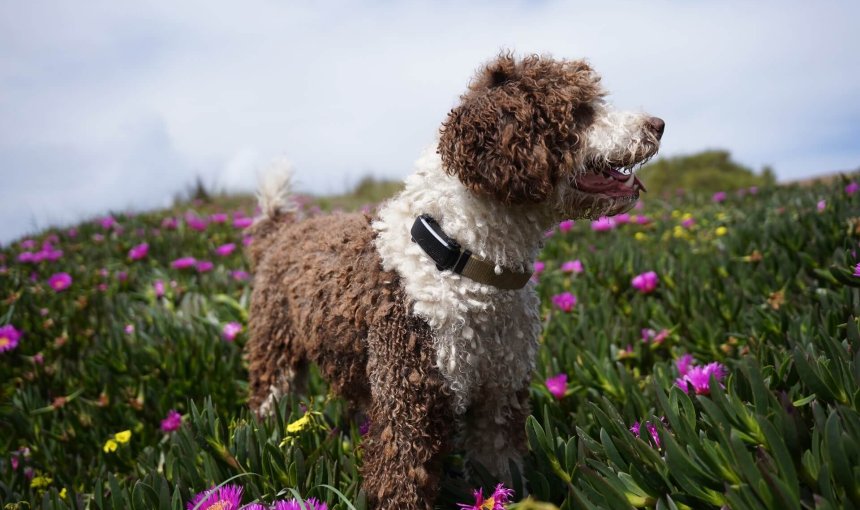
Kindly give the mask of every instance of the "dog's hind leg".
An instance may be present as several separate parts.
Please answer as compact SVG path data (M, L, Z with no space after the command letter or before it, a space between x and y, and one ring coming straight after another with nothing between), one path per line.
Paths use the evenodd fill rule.
M431 510L436 497L442 473L442 457L449 450L453 426L453 417L443 378L436 368L431 339L426 327L415 330L416 320L410 320L408 325L396 320L393 324L371 334L368 339L370 353L367 372L371 383L370 429L364 443L365 453L362 469L363 486L374 509L382 510Z

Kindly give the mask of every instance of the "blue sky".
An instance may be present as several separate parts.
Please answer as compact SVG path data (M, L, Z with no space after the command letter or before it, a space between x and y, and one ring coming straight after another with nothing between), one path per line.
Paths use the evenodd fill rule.
M860 167L860 36L856 28L860 2L802 2L692 1L628 2L422 1L388 2L161 1L126 3L97 0L85 2L2 2L0 10L0 243L51 224L67 224L111 210L147 209L166 205L199 175L208 183L229 190L253 190L259 168L282 154L296 164L298 189L318 193L342 192L367 174L394 179L404 177L480 64L506 48L522 53L548 53L561 58L588 58L599 71L617 107L649 111L668 122L661 155L673 155L713 148L729 148L737 160L758 170L768 163L782 180Z

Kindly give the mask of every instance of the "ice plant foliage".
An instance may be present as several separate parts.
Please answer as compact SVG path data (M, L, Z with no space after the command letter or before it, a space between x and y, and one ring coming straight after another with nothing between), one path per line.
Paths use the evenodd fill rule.
M505 504L509 503L514 494L514 490L505 488L503 484L499 483L490 496L486 498L483 495L483 488L479 489L473 492L475 500L474 504L468 504L458 503L460 510L505 510Z

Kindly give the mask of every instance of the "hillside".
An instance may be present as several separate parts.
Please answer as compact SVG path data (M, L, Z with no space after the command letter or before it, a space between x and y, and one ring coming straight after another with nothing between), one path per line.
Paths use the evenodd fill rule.
M663 200L648 194L632 214L599 221L564 222L551 232L537 266L545 329L531 392L533 415L528 424L529 452L523 474L529 489L516 482L513 508L654 508L659 509L860 508L860 329L860 278L855 276L860 238L860 192L845 180L803 187L767 187L719 196L690 194ZM253 207L245 200L226 202L215 199L136 216L110 215L68 229L46 231L2 249L0 257L0 499L7 508L92 508L183 509L201 491L227 482L243 488L243 502L315 497L336 509L365 509L365 495L359 491L362 431L315 373L306 399L285 398L275 416L257 423L246 410L247 374L241 351L246 341L250 276L241 252ZM466 479L460 454L447 458L440 509L474 501L471 490L499 483L479 470ZM303 201L302 215L326 214L316 205Z

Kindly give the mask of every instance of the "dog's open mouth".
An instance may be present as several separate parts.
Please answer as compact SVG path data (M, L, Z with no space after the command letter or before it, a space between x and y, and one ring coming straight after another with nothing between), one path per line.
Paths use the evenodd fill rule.
M647 193L645 186L631 168L614 168L610 167L578 176L573 184L574 187L583 192L602 195L614 199L627 199L634 200L638 199L640 190Z

